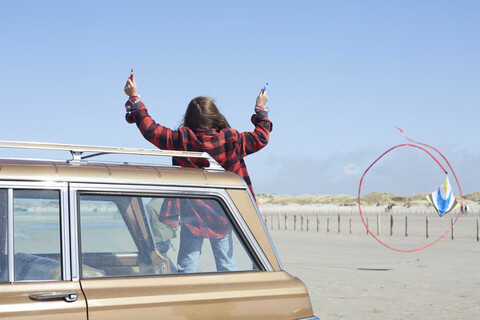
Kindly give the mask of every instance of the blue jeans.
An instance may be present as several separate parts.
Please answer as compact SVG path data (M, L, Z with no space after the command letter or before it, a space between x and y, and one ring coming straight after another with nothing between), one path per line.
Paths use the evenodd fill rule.
M178 273L194 273L197 269L203 243L204 237L193 235L185 225L182 225L180 233L180 245L177 262L177 267ZM233 254L233 247L232 230L225 237L218 239L213 238L209 239L214 257L217 271L234 271L238 270Z

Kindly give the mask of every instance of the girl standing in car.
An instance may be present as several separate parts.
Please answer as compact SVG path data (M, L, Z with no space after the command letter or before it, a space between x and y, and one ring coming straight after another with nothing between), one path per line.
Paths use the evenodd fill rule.
M224 116L220 113L213 100L207 97L200 96L191 100L185 113L182 126L175 130L167 128L155 122L149 115L145 106L139 96L137 86L134 80L129 77L123 91L130 97L125 105L127 110L126 119L128 123L135 123L144 137L158 148L168 150L194 151L207 152L226 170L236 173L244 179L253 195L252 185L243 157L258 151L268 144L269 136L273 126L268 117L268 109L265 105L268 99L266 94L262 88L256 100L255 112L250 119L256 128L251 132L240 132L231 128ZM204 238L210 239L216 262L218 271L229 271L237 269L233 256L231 228L228 219L220 217L213 218L216 210L210 205L178 199L164 202L164 209L158 220L176 229L178 222L178 216L182 213L182 223L179 254L177 260L178 272L195 272L197 267L200 254L201 244ZM204 159L194 158L174 158L172 163L184 167L202 168L208 166L208 162Z

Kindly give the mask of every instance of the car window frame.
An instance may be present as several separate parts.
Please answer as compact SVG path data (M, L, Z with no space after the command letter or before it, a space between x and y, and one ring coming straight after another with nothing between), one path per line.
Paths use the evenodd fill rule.
M7 235L6 239L7 243L8 277L8 283L29 283L48 282L71 281L71 253L69 219L68 200L68 182L62 182L47 181L41 182L12 181L4 180L0 182L0 189L7 189ZM15 281L14 276L14 217L14 190L53 190L59 192L59 202L60 218L59 222L60 234L61 276L61 280L29 280Z
M254 272L263 271L274 271L272 266L233 202L226 191L227 185L223 188L219 186L208 187L188 186L137 185L127 184L118 185L93 183L69 183L71 249L73 253L71 265L72 277L73 280L80 280L80 265L81 261L80 238L80 227L79 204L80 194L85 193L91 194L120 195L132 195L148 197L189 197L187 196L213 198L217 199L225 210L230 213L229 218L236 231L239 238L244 244L252 259L254 259L259 269ZM238 189L244 189L242 186ZM175 274L169 274L175 276Z

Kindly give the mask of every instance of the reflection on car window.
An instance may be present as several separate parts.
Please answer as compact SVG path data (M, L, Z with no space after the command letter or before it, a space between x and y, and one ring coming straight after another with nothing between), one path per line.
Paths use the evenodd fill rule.
M83 278L107 276L108 277L150 275L184 273L223 272L258 270L258 267L234 229L226 212L218 200L202 198L173 198L82 194L80 198L80 208L82 265L99 272L90 275L82 271Z
M138 252L134 242L115 202L104 198L90 200L86 198L80 202L80 214L82 230L82 235L81 240L83 253L96 252L127 253Z
M60 210L59 191L47 190L14 190L14 249L15 281L34 280L61 280Z

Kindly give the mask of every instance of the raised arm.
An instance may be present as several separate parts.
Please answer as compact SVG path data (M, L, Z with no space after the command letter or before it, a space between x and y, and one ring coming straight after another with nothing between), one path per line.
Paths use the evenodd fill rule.
M169 150L173 150L178 149L174 142L177 138L178 132L165 127L155 122L148 112L139 95L136 83L130 79L128 79L124 88L124 92L130 97L125 104L126 112L125 118L128 123L136 123L136 124L144 138L160 149Z
M255 114L251 118L252 123L256 126L253 132L244 132L240 134L241 142L242 153L242 157L260 150L268 144L269 140L269 135L273 128L273 124L268 118L269 107L264 106L268 100L268 96L264 93L262 88L256 100L255 110Z

